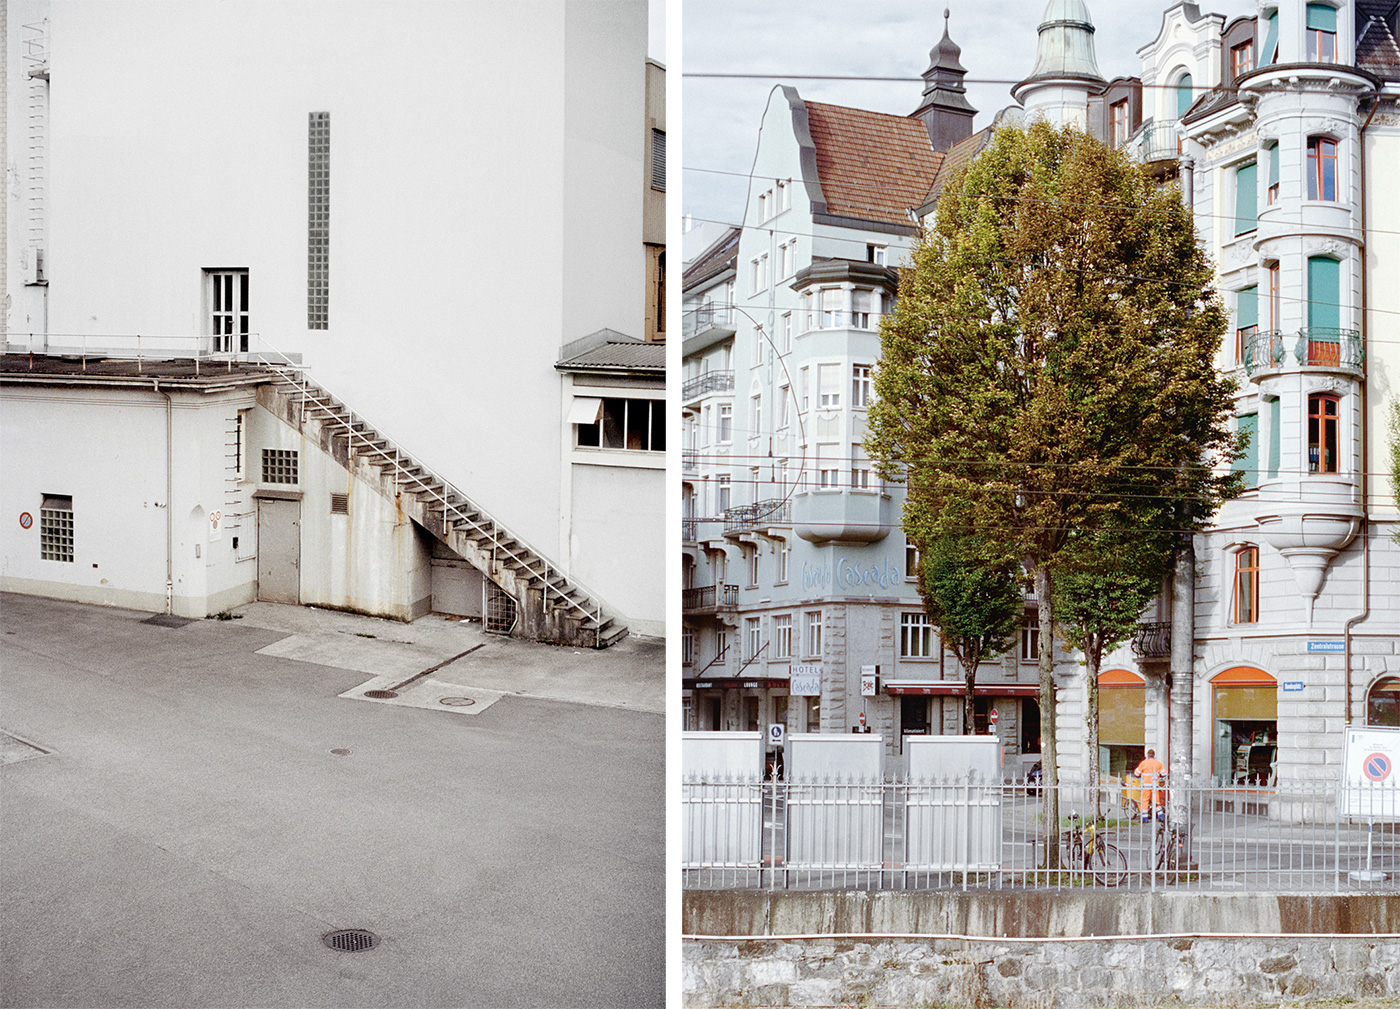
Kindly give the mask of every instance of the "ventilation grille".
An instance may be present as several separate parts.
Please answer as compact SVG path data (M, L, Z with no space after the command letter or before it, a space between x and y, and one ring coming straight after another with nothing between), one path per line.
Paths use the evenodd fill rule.
M653 129L651 145L652 160L651 169L651 187L665 192L666 186L666 134L664 130Z
M348 494L342 493L331 493L330 498L330 508L331 514L348 515Z

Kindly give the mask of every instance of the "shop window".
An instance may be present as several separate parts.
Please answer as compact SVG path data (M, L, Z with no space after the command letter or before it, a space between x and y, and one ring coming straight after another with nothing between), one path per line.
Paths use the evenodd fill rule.
M1338 473L1338 453L1339 398L1332 394L1312 394L1308 400L1308 472L1313 473Z
M1278 744L1276 679L1264 671L1247 667L1234 667L1216 675L1211 682L1214 720L1213 773L1217 780L1233 784L1253 783L1270 784L1274 779Z
M1098 715L1100 748L1108 751L1107 773L1120 776L1131 771L1143 757L1146 740L1145 732L1146 690L1145 679L1140 675L1124 669L1110 669L1098 675L1099 695Z
M1400 728L1400 677L1385 677L1375 683L1367 695L1367 710L1366 721L1368 725L1383 727Z
M1307 142L1307 200L1337 201L1337 146L1336 141L1326 137L1310 137Z
M1258 621L1259 554L1257 546L1245 546L1234 553L1234 595L1233 624L1252 624Z

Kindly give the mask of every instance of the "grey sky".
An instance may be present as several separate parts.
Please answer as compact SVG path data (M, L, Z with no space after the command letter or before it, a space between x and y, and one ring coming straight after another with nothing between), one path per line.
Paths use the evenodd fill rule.
M899 114L910 114L920 103L922 84L916 79L928 66L930 49L942 38L944 6L951 9L951 36L962 48L961 61L971 79L1020 80L1029 74L1035 56L1037 28L1045 0L741 0L684 0L681 6L684 68L687 73L711 72L893 76L913 78L910 82L806 81L786 79L683 79L683 207L698 219L738 220L746 187L745 178L695 170L747 173L752 165L763 108L775 84L792 83L805 99ZM1135 51L1154 40L1170 0L1087 0L1094 23L1097 64L1106 78L1140 74L1142 65ZM1012 103L1008 84L968 84L969 100L979 110L973 128L987 125L996 111ZM1256 0L1202 0L1199 8L1232 17L1256 13Z

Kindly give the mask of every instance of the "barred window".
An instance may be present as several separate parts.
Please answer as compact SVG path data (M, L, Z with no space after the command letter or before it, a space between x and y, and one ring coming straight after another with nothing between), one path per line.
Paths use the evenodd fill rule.
M74 522L71 496L45 495L40 512L40 537L41 559L73 563L74 559Z
M299 484L298 465L298 452L294 450L264 449L262 455L262 481L266 483Z

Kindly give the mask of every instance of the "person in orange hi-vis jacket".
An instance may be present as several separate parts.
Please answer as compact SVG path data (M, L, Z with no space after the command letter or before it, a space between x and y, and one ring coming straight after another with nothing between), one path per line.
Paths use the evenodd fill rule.
M1165 768L1161 761L1157 760L1153 749L1147 749L1145 758L1136 766L1134 773L1139 779L1141 783L1140 803L1143 822L1149 822L1155 805L1159 817L1164 816L1165 794L1153 787L1161 784L1164 779Z

